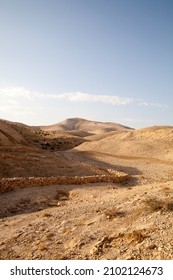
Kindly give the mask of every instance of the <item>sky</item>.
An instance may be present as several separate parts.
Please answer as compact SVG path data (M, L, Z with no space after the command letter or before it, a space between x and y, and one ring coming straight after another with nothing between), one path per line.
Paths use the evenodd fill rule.
M0 118L24 123L30 125L46 125L53 124L68 118L78 117L96 121L113 122L119 123L136 128L141 128L156 125L173 125L173 6L173 0L14 0L0 0Z

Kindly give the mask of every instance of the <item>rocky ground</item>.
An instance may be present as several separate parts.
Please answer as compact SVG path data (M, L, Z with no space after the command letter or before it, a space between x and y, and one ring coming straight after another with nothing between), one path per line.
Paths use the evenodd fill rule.
M154 162L147 160L138 160L122 159L110 156L97 155L95 157L95 164L100 159L97 168L103 168L108 165L114 165L131 174L131 180L127 183L123 185L103 183L78 186L50 186L27 188L15 190L10 192L1 194L1 198L0 211L1 215L0 224L0 255L1 259L172 259L173 255L173 184L171 180L172 169L172 165L158 162ZM74 164L77 157L82 158L82 153L73 155L73 152L69 152L68 157L74 158ZM84 154L82 159L91 165L91 159L88 154Z
M97 174L106 174L107 168L130 174L130 179L126 182L120 184L110 183L95 183L79 185L56 185L29 187L20 188L0 194L0 259L80 259L84 260L101 259L123 259L127 260L142 259L173 259L173 183L172 132L172 127L165 131L161 130L162 134L166 133L159 142L155 132L161 136L157 129L149 135L146 131L139 133L134 131L127 138L124 133L97 140L90 140L74 149L63 151L54 151L46 150L32 144L22 144L1 146L1 163L0 167L1 177L30 176L73 176L83 176Z

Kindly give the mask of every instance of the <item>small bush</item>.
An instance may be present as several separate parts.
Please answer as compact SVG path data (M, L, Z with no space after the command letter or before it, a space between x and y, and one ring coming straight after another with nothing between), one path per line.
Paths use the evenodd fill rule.
M163 209L163 203L162 201L157 199L158 198L149 198L145 200L145 204L150 207L151 210L155 212L155 211L159 211L159 210Z
M167 205L167 210L169 211L173 211L173 202L168 202Z
M68 200L69 198L69 192L66 190L61 189L57 191L55 198L57 200Z
M125 216L125 212L121 211L120 211L116 208L109 208L111 209L106 209L104 212L104 213L109 220L110 218L110 220L115 218L118 217L124 217Z
M135 244L140 243L147 237L146 234L142 231L144 230L135 230L131 233L128 233L127 236L130 241L130 243L137 243Z
M155 197L151 197L153 198L149 198L144 201L145 203L153 212L158 211L173 211L173 202L171 201L167 201L161 200Z

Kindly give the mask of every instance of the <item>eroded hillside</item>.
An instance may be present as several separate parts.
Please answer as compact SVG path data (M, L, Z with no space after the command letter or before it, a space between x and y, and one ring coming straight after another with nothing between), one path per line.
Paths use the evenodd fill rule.
M73 126L71 136L64 130L62 134L73 139L76 130L82 144L64 150L52 149L41 144L50 143L60 136L60 132L56 130L43 131L39 128L24 127L20 124L1 124L0 166L1 177L24 177L20 180L20 187L0 194L0 259L114 259L173 259L173 145L173 127L156 127L139 130L103 131L102 128L98 134L85 131ZM128 179L119 183L86 181L79 185L81 178L107 178L109 170L126 174ZM40 176L46 176L47 182L52 182L54 176L76 179L73 185L66 181L61 185L34 185L30 186L26 184L28 176L35 176L28 181L36 183Z
M111 153L118 155L124 155L132 157L132 156L157 158L158 159L173 160L173 127L163 127L153 127L126 132L118 133L116 132L112 135L98 141L93 141L89 143L84 143L75 149L82 151L95 151Z

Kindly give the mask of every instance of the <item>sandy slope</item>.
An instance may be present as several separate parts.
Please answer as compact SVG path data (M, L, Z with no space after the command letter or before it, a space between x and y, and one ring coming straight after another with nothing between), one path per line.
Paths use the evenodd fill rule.
M26 144L26 142L23 136L14 129L12 124L9 123L5 121L0 120L0 144L1 146L15 144Z
M70 118L72 119L67 119L63 121L53 125L47 126L41 126L40 128L45 131L61 131L75 133L83 133L83 137L85 132L87 134L84 136L90 135L95 135L107 132L116 131L127 131L131 129L132 128L126 127L124 126L116 123L106 122L105 123L101 122L92 121L79 118Z
M75 148L64 151L52 151L41 149L38 143L34 144L33 137L25 132L14 146L1 145L1 160L0 170L3 175L3 169L6 163L5 174L11 176L46 175L56 174L61 175L77 175L104 174L106 169L110 168L130 174L131 178L128 183L118 185L109 183L67 186L50 186L18 189L7 193L0 194L0 259L7 259L173 259L173 144L173 127L154 127L135 131L111 132L107 132L91 136L91 139ZM27 149L27 157L23 157ZM24 139L28 144L21 143ZM50 139L54 136L49 134Z
M84 143L77 148L76 149L83 151L100 151L109 153L113 153L117 155L139 156L164 159L173 160L173 127L152 127L133 131L120 133L116 133L112 135L98 141L94 141L90 143Z

